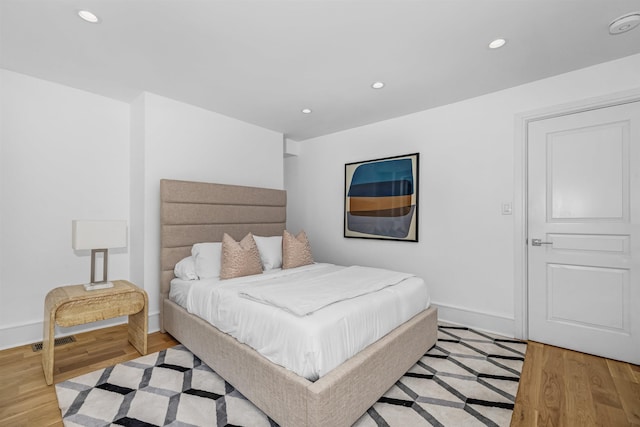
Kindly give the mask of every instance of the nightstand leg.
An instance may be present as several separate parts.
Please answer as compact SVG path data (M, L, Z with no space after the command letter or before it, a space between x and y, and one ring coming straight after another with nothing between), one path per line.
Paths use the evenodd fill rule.
M47 313L45 309L44 320L43 337L42 360L43 369L47 385L51 385L53 382L54 356L54 329L55 323L53 320L54 313Z
M135 314L129 315L128 320L128 340L142 356L147 354L147 343L148 325L147 306L145 302L144 309Z

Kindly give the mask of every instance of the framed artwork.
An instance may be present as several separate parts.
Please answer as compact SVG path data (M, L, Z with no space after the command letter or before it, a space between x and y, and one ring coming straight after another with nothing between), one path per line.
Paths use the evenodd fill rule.
M418 207L419 153L405 155L345 164L344 233L344 237L418 242Z

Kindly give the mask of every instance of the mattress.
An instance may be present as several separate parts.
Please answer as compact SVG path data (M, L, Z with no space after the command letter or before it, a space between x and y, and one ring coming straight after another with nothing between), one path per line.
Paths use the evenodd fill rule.
M222 331L253 348L268 359L312 381L318 379L429 306L430 300L427 287L423 280L414 276L380 290L333 303L304 316L299 316L283 309L247 298L243 294L250 290L275 281L287 281L295 285L297 280L303 280L334 272L345 267L328 264L314 264L293 269L272 271L264 274L226 280L211 279L191 281L173 279L171 283L170 299L191 313L204 319Z

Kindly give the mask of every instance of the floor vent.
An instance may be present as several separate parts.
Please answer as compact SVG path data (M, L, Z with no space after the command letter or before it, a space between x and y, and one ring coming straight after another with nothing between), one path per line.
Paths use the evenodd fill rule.
M68 336L66 337L56 338L54 341L54 347L75 342L76 340L74 336ZM39 342L31 345L34 352L41 351L43 348L43 342Z

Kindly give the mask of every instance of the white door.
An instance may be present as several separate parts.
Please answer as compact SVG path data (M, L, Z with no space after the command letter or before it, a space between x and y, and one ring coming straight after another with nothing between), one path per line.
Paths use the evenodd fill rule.
M640 364L640 102L620 105L531 122L528 131L528 297L529 339L600 356Z

